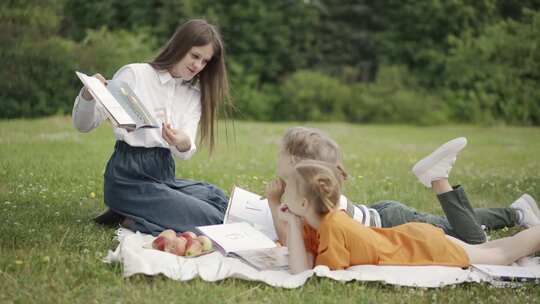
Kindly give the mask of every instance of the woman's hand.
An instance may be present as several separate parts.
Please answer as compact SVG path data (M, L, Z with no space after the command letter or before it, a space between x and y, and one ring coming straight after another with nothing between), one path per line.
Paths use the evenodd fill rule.
M94 100L93 99L93 97L85 86L83 89L82 96L85 100L90 101ZM96 78L102 82L105 86L107 85L107 81L106 80L101 74L97 73L98 74L94 74L92 77Z
M281 179L279 178L274 180L267 184L266 189L266 196L268 200L269 203L274 206L277 207L277 205L281 204L281 198L284 192L285 186L285 182Z
M173 129L170 124L163 124L162 135L165 140L170 146L174 146L181 152L185 152L191 150L191 142L189 137L186 133L181 130Z

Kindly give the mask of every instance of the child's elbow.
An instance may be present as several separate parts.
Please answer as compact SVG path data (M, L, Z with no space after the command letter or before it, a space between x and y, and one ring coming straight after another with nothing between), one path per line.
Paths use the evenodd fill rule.
M296 274L301 273L307 270L311 270L313 268L311 264L310 266L306 260L306 263L299 263L297 264L293 263L289 263L289 272L292 274Z
M305 267L289 267L289 272L294 275L294 274L298 274L310 269L311 268Z

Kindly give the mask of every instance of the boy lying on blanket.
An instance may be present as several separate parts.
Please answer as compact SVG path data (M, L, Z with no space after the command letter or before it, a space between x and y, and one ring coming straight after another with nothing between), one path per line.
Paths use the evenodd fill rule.
M345 210L350 217L366 226L388 228L411 222L421 222L431 224L442 229L447 234L470 244L478 244L486 242L486 236L482 226L488 229L499 229L517 225L527 228L540 225L540 211L534 199L529 194L524 194L507 208L472 208L462 186L451 187L448 181L448 175L455 161L457 155L466 145L466 138L458 138L443 145L414 166L413 172L426 187L433 189L447 217L442 217L421 212L395 201L383 201L370 206L352 204L344 196L340 197L337 208ZM341 151L337 143L321 131L317 129L301 127L296 127L288 130L282 140L277 166L277 174L279 178L269 183L267 187L267 196L272 212L274 222L280 242L286 245L287 233L287 223L278 218L279 210L285 185L283 180L299 161L308 159L324 161L336 165L340 173L339 177L340 181L346 180L347 175L341 161Z

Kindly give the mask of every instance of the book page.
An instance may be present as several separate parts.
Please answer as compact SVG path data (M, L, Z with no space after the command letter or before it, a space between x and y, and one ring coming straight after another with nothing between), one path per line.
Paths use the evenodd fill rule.
M76 72L77 75L83 83L89 90L89 91L94 98L101 103L114 118L119 125L136 125L136 123L131 117L124 109L116 100L113 96L101 82L101 81L93 77L91 77L83 73Z
M259 270L288 270L288 251L287 247L277 247L273 248L254 250L250 250L235 252L234 254L246 262L246 263Z
M268 237L273 240L277 240L278 238L274 225L270 208L266 199L261 200L261 196L238 187L234 187L224 219L224 224L242 222L246 222L252 225L256 229L264 233Z
M261 232L255 229L248 223L243 222L241 223L223 224L217 225L201 226L197 227L198 230L207 236L213 241L226 253L248 250L271 248L276 247L275 242L268 238Z
M109 92L113 95L116 100L132 118L136 122L137 128L142 127L149 127L158 128L159 126L156 120L150 113L146 108L142 102L136 95L126 82L118 80L113 79L108 82L107 88Z

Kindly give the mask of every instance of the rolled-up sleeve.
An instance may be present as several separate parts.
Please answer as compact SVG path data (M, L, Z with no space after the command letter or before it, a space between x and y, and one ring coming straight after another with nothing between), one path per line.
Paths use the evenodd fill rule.
M103 120L107 118L105 111L97 101L93 100L87 100L82 96L83 88L79 93L75 100L73 109L72 114L72 121L73 125L78 131L86 133L99 126Z

